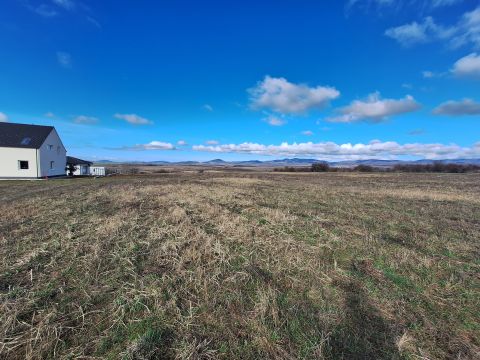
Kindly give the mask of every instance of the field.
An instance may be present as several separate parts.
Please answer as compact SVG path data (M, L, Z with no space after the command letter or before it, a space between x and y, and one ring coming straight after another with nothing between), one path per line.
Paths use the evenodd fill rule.
M182 171L164 174L24 182L0 181L0 359L409 359L472 359L480 357L480 174L423 174L297 173L287 174L258 171L207 171L202 173Z

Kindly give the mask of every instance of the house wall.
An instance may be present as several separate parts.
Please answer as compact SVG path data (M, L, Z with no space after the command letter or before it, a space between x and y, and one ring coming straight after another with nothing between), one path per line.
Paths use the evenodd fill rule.
M46 139L42 145L39 150L39 160L40 166L39 171L40 177L64 176L66 174L65 170L66 166L66 150L62 143L60 138L57 133L55 128L49 135ZM50 167L50 163L52 160L54 163L54 167L52 170Z
M0 178L37 178L37 154L36 149L12 148L0 147ZM20 169L19 166L19 160L24 160L29 162L29 170Z

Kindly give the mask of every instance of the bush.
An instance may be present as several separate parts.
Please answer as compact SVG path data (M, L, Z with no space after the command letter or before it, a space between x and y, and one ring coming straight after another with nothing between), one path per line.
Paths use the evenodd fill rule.
M475 165L471 164L461 164L449 163L435 162L432 164L401 164L393 166L393 171L402 172L426 172L449 173L462 173L478 171L480 170L480 166Z
M359 165L354 168L354 171L363 172L372 172L376 169L372 166L368 165Z
M327 163L321 162L323 163L315 163L311 165L311 171L314 172L326 172L330 171L330 167L328 163Z

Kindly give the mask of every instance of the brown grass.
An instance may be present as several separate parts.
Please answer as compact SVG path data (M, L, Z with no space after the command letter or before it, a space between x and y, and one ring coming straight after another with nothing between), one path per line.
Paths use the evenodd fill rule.
M261 359L473 359L479 356L480 338L480 261L480 179L478 174L354 174L347 173L295 174L223 171L185 172L177 170L170 174L90 179L0 183L0 358L13 359Z

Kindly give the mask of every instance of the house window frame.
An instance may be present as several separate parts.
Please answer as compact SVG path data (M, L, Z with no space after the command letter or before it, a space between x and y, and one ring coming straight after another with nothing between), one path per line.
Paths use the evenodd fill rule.
M50 170L55 170L55 161L50 161Z
M18 160L18 169L21 170L29 170L29 161L27 160ZM26 163L26 167L22 167L22 163Z
M53 145L52 144L48 144L47 147L49 151L53 151Z

